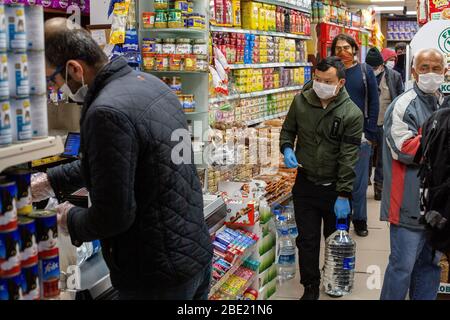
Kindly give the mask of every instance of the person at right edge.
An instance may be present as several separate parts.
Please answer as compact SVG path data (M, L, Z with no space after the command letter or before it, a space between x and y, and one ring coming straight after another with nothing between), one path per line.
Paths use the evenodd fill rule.
M361 142L363 127L363 114L350 98L345 88L345 67L338 57L328 57L318 64L314 73L314 80L305 85L303 92L295 97L282 128L280 136L280 144L286 167L291 168L298 168L298 175L292 191L297 225L299 229L299 235L296 240L299 253L299 262L301 282L305 289L301 300L315 300L319 299L320 275L319 262L322 220L324 237L329 237L336 229L336 219L346 219L350 213L350 201L355 174L354 170L358 155L358 148Z
M413 63L412 73L415 80L414 87L397 98L390 106L385 114L384 133L383 170L384 174L383 191L381 207L381 220L390 222L390 241L391 251L387 268L385 274L381 295L381 300L404 300L409 292L410 300L432 300L436 299L440 282L441 269L439 265L441 253L432 249L426 238L425 225L420 223L421 211L421 199L420 180L418 176L419 168L415 161L416 154L420 147L423 123L437 110L449 106L449 100L443 96L439 88L444 81L446 59L441 52L436 49L423 49L416 53Z
M384 117L386 110L395 98L404 92L404 86L400 74L389 67L389 63L395 63L391 59L395 59L396 55L394 51L389 49L383 49L381 53L376 47L369 49L366 59L366 63L372 67L378 83L379 84L380 98L380 107L378 119L377 144L375 151L374 159L376 166L374 180L374 197L376 201L381 201L383 180L382 163L383 131Z
M361 237L368 237L367 216L367 192L369 181L369 169L372 147L376 145L377 137L377 126L379 111L379 101L378 84L372 68L364 63L358 63L356 58L359 48L355 40L351 37L345 34L340 34L333 39L331 50L332 54L341 58L346 68L346 89L351 99L360 109L364 115L364 132L361 144L359 150L359 158L355 169L356 173L356 179L353 187L352 204L353 211L352 218L353 223L356 234Z

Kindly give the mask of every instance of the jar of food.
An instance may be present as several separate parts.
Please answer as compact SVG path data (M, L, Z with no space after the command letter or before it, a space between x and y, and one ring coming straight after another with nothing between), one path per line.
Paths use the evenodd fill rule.
M180 10L184 13L188 13L189 7L188 1L184 0L176 0L174 4L174 9L176 9Z
M208 54L208 49L206 41L202 39L199 39L194 41L193 50L193 54L207 56Z
M155 15L155 20L154 27L157 28L167 28L168 24L167 15L167 11L163 10L156 10Z
M184 26L184 22L182 19L182 14L181 10L176 9L172 9L168 11L168 27L171 28L183 28Z
M156 52L155 50L155 46L156 44L155 39L148 38L144 38L142 41L142 51L143 55L145 53Z
M189 18L189 14L185 13L182 13L182 18L183 24L185 28L188 28Z
M150 71L155 70L155 53L143 53L143 69L147 71Z
M162 47L163 43L162 39L155 39L155 53L160 54L164 53L163 52Z
M181 78L176 76L170 80L168 84L170 88L175 94L180 95L182 91L182 85Z
M165 39L163 44L162 47L162 53L165 54L175 54L176 48L175 39L170 38L166 38L168 39Z
M197 63L196 55L191 54L189 55L185 55L184 58L184 70L189 71L196 71L197 67L196 65Z
M188 27L190 28L201 29L205 29L205 27L206 19L204 15L196 14L191 14L188 21Z
M194 2L191 0L187 0L188 4L188 13L193 13L194 7Z
M207 59L202 58L202 56L197 55L197 66L196 70L201 72L205 72L209 70L208 69L209 64Z
M168 55L166 54L156 54L155 59L155 70L158 71L167 71L169 66Z
M182 55L178 54L173 54L169 55L169 70L172 71L180 71L181 69Z
M155 12L144 12L143 15L143 24L144 28L154 28L155 20Z
M184 112L195 112L195 106L194 95L190 94L188 95L184 95L183 108Z
M177 40L176 49L176 54L192 54L192 48L191 41L190 39L186 39L182 38L184 39L179 39Z
M154 8L158 10L167 10L168 8L168 0L154 0Z

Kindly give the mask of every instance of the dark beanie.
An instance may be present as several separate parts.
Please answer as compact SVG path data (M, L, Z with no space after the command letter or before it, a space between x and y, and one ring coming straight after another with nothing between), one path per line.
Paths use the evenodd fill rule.
M369 65L373 67L377 67L383 64L384 62L383 58L380 52L376 47L372 48L368 51L365 62Z

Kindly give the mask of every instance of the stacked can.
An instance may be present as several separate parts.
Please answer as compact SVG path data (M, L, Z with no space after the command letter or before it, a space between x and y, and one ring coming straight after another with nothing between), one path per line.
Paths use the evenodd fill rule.
M30 82L30 99L31 107L32 129L32 134L33 138L43 138L48 136L47 100L47 90L45 69L44 17L43 7L38 5L30 5L25 8L27 23L27 45L29 66Z
M18 214L25 215L30 214L32 210L30 183L30 171L19 169L11 169L6 172L6 176L0 176L0 294L0 300L35 300L40 298L40 289L38 269L38 253L36 228L34 220L22 216L18 219Z
M60 293L60 277L59 256L57 236L57 219L56 212L40 210L42 211L35 211L29 216L35 220L39 261L38 265L41 294L41 298L52 298L58 296Z
M0 4L0 147L9 146L12 142L12 114L9 101L8 60L7 52L8 48L5 5Z

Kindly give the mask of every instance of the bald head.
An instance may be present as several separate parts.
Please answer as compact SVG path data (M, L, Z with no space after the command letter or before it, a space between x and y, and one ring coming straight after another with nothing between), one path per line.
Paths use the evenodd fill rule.
M414 63L413 65L416 70L420 69L421 65L425 64L429 64L429 62L433 62L435 64L440 64L445 69L446 59L442 52L434 48L429 48L427 49L422 49L417 52L414 57Z
M59 18L54 18L50 19L45 22L45 38L50 38L62 32L70 30L78 29L82 28L79 25L65 18L63 18L57 17Z

